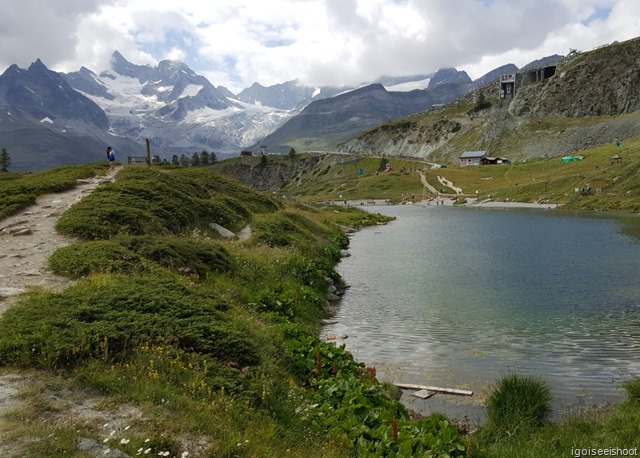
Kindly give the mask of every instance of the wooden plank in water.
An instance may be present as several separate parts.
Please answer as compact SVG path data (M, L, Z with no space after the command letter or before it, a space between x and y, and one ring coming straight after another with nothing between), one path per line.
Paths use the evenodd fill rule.
M436 393L435 391L425 390L420 390L413 393L412 394L413 396L418 397L422 399L427 399L435 395Z
M437 387L433 386L428 386L415 384L395 383L395 387L396 386L402 389L426 390L435 392L468 396L472 396L474 392L467 390L463 390Z

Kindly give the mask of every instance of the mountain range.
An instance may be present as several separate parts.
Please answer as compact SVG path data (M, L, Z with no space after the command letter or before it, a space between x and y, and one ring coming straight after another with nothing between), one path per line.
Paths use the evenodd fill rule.
M181 62L165 59L154 66L133 64L115 50L109 68L98 73L85 67L71 73L60 73L49 70L39 58L26 70L13 65L0 76L0 145L10 152L13 170L40 170L63 164L84 163L103 159L106 145L112 145L121 161L128 155L144 155L144 140L150 138L152 153L168 159L173 155L188 154L204 150L216 152L219 158L237 154L244 149L286 153L291 149L334 149L335 145L381 123L425 110L435 105L444 104L497 78L500 74L517 70L512 64L497 69L473 82L464 71L448 68L433 73L404 77L386 77L358 87L308 87L293 81L266 87L256 83L236 94L221 86L216 86Z

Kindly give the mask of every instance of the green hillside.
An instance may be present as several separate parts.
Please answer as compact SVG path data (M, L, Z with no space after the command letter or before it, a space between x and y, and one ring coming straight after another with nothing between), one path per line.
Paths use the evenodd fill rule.
M562 163L562 156L551 156L502 164L462 167L455 163L438 163L444 168L433 168L434 162L408 158L324 154L310 169L295 172L278 192L302 201L322 201L382 199L398 203L403 196L414 195L417 200L435 198L434 194L422 185L418 171L424 173L428 183L438 190L441 196L455 198L462 202L466 199L526 202L547 202L562 205L566 208L634 212L640 211L640 181L636 178L640 167L640 138L633 138L622 142L619 147L614 143L575 152L570 156L582 158L574 162ZM290 157L269 158L271 168L284 163L292 170ZM463 191L459 196L454 190L441 184L437 177L445 178ZM384 166L392 163L393 170L385 173ZM304 161L307 155L301 155L293 160ZM232 167L225 167L225 172L232 173Z
M22 296L18 305L5 312L0 320L0 376L23 377L22 403L0 420L0 432L26 456L88 456L79 447L80 441L91 441L133 456L146 453L156 456L311 456L327 457L358 456L555 456L578 444L589 447L635 446L640 435L637 382L627 382L628 401L597 415L588 410L560 424L549 424L543 416L532 423L518 412L519 426L511 424L510 402L527 399L527 393L495 393L497 412L490 422L472 435L439 414L413 421L389 386L378 384L374 370L354 360L343 348L318 340L320 320L327 316L326 295L331 285L344 286L334 268L349 240L342 229L382 223L388 219L353 207L313 205L314 201L376 198L399 200L403 193L426 197L416 171L429 164L409 159L359 158L356 164L348 155L301 155L294 157L269 157L266 166L257 158L228 161L233 164L294 171L295 175L275 195L254 190L210 168L161 166L126 166L114 183L104 184L63 214L57 224L58 231L78 238L79 242L59 249L48 259L52 271L77 281L61 293L37 288ZM583 151L583 160L563 164L558 157L505 165L424 169L428 179L444 175L468 195L525 201L546 198L574 208L596 208L635 211L639 140ZM105 172L107 165L101 163L78 167L65 167L40 173L1 175L0 194L5 214L14 213L41 194L71 188L76 180ZM96 401L106 414L126 411L124 425L115 436L65 410L59 397L82 406ZM238 233L249 225L250 236L225 240L212 225L218 224ZM622 156L622 163L611 164L612 152ZM392 161L394 171L378 171ZM593 191L575 193L575 186ZM308 170L294 165L316 164ZM11 207L12 196L23 196Z

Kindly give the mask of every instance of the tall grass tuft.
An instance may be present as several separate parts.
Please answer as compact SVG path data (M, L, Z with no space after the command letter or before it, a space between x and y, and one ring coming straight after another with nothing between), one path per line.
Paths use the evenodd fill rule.
M631 403L635 403L640 404L640 378L635 378L626 381L622 383L623 388L627 391L627 401Z
M541 426L547 423L551 410L552 397L549 389L544 380L533 376L525 376L514 373L510 373L498 381L496 387L490 395L487 401L487 414L490 423L497 428L512 431L521 426Z

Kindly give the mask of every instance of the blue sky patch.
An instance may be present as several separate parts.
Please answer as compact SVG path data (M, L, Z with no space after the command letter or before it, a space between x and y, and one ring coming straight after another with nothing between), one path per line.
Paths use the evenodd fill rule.
M588 18L582 21L582 24L586 26L592 22L598 20L606 20L611 12L613 7L609 6L594 6L594 12Z

